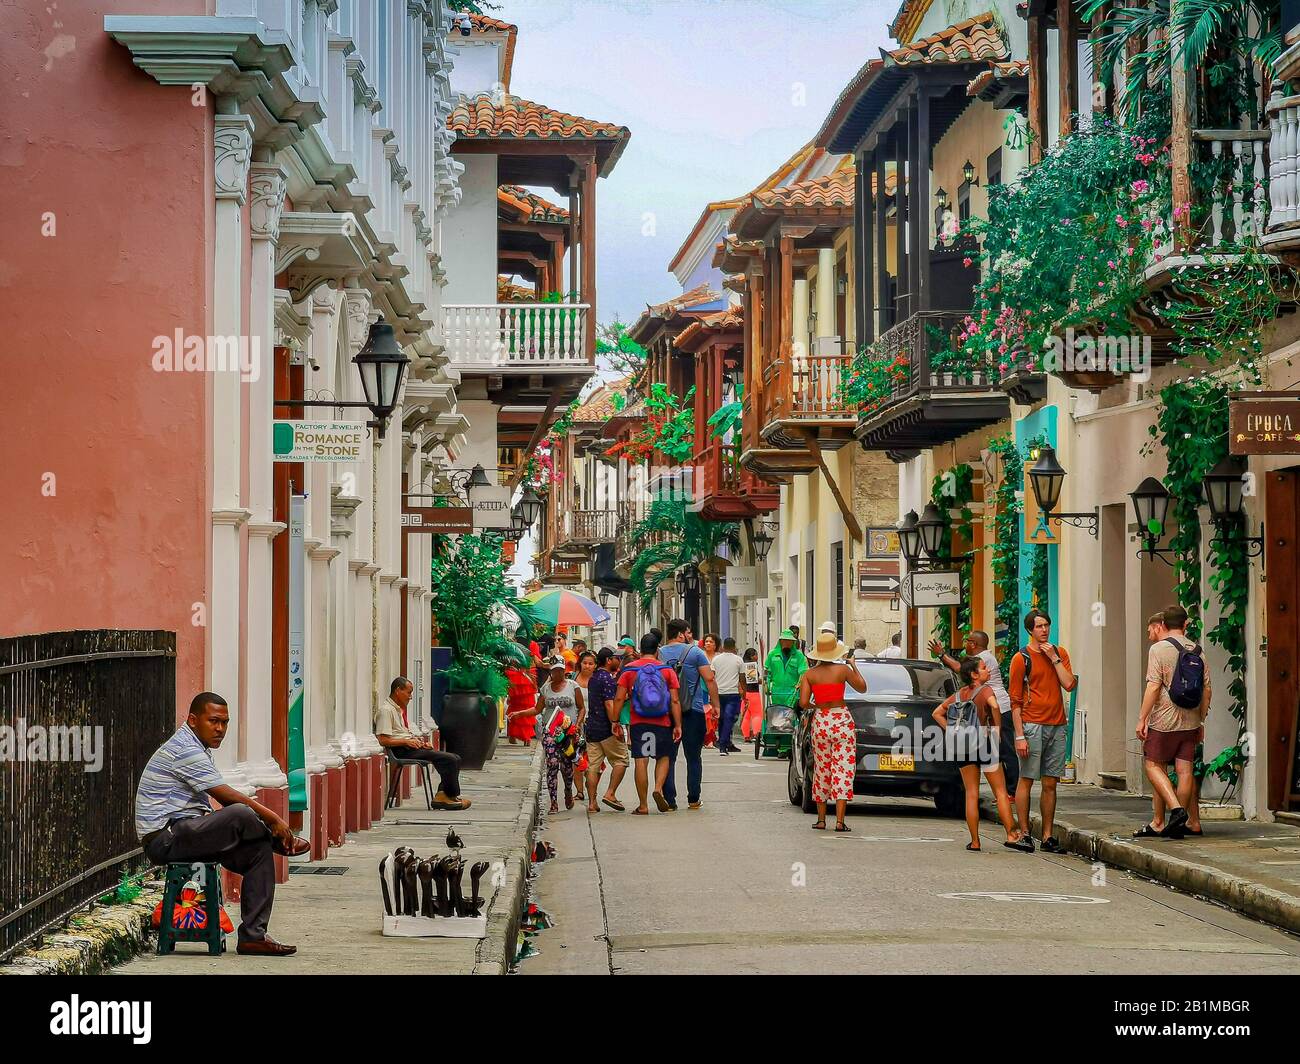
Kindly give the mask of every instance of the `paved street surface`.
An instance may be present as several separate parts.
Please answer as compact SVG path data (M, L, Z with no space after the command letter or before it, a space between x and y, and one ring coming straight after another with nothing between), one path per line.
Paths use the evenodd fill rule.
M1098 870L1077 856L1023 855L1003 848L1001 828L982 823L983 853L967 853L964 822L939 818L930 802L862 798L849 807L850 835L812 832L811 820L786 799L786 761L755 762L747 748L725 759L706 749L703 809L637 818L606 809L591 818L579 807L549 818L544 837L556 844L558 858L543 865L537 897L557 923L535 939L540 955L522 962L522 974L589 973L1139 973L1155 971L1270 974L1300 973L1300 939L1202 901L1113 869ZM1026 901L944 897L958 892L1021 892L1061 899ZM636 804L630 771L619 792L629 811Z
M116 970L117 974L140 975L254 974L487 974L503 972L512 955L528 833L541 765L539 751L500 744L496 757L480 772L463 773L464 794L474 802L468 813L429 812L418 792L367 831L353 834L319 866L347 869L342 875L291 873L287 884L277 887L270 931L272 938L298 946L298 954L284 959L235 955L235 936L228 936L227 954L213 958L198 944L179 944L168 957L149 952ZM489 910L488 937L482 940L419 938L386 938L380 934L383 910L377 869L381 857L400 845L412 846L420 856L449 852L444 842L448 826L454 826L467 845L463 852L468 865L479 859L502 863L505 875ZM226 907L234 923L238 925L238 905Z

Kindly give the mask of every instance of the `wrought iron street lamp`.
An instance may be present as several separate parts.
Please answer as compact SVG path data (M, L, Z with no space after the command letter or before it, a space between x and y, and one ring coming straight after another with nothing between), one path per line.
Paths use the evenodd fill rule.
M524 488L518 504L524 527L529 528L533 525L539 516L542 508L542 502L530 485Z
M941 554L944 533L948 523L933 502L926 505L917 523L921 546L930 560L937 560Z
M769 522L759 522L756 526L751 525L750 541L756 560L761 563L765 561L776 539L768 530Z
M1051 538L1050 523L1067 523L1074 527L1085 528L1093 538L1099 538L1099 506L1090 512L1054 513L1062 493L1063 483L1066 472L1057 461L1054 448L1050 446L1042 446L1037 461L1028 470L1032 490L1040 510L1039 524L1035 532L1044 530Z
M913 510L908 512L897 527L900 548L909 569L914 568L919 561L921 548L921 540L916 512Z
M1145 555L1149 558L1159 557L1167 563L1172 565L1173 550L1156 546L1163 535L1170 499L1168 491L1159 480L1148 476L1130 496L1143 545L1138 552L1139 557Z
M1263 534L1257 537L1230 535L1244 516L1246 474L1243 463L1238 457L1226 456L1205 475L1204 479L1212 520L1216 527L1216 535L1211 542L1220 544L1239 543L1244 546L1247 557L1258 557L1263 555Z
M979 185L979 180L976 176L974 166L970 160L967 160L962 169L963 178L966 185Z
M370 408L375 420L369 424L376 428L379 438L383 438L387 421L397 404L410 360L397 342L393 328L381 319L371 324L366 342L353 360L360 374L365 401L348 401L333 399L276 399L274 405L298 408Z

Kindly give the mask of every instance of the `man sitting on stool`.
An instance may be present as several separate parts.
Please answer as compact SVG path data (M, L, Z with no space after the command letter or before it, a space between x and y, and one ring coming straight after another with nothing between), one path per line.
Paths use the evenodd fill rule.
M469 809L471 801L460 796L459 774L460 756L451 752L435 750L429 741L411 732L407 724L406 709L413 694L413 682L400 676L391 681L389 697L379 706L375 728L376 737L382 746L393 749L397 757L428 761L439 774L440 785L433 801L434 808L455 811Z
M237 953L265 956L287 956L296 953L296 947L279 943L266 935L275 889L274 854L297 857L310 851L310 843L295 837L288 825L274 811L225 784L210 752L222 744L229 721L228 703L218 694L203 691L192 700L186 722L152 755L141 776L135 799L135 825L147 858L154 864L215 862L243 877ZM209 799L215 799L223 808L213 812Z

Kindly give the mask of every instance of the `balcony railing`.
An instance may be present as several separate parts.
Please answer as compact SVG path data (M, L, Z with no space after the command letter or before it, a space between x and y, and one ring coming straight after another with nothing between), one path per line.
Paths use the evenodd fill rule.
M1279 90L1272 98L1268 106L1271 121L1269 153L1270 163L1269 171L1271 208L1268 221L1269 230L1282 230L1295 227L1300 223L1300 95L1283 96Z
M591 364L592 353L586 350L587 316L591 310L587 304L513 303L509 304L451 305L444 307L444 344L451 363L469 367L514 368L583 367Z
M592 545L615 540L618 527L618 514L616 510L607 509L603 510L571 510L561 514L560 542L584 545Z

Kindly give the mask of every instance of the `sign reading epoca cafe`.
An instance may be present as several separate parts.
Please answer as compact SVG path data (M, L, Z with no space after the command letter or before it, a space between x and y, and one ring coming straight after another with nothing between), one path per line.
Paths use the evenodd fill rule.
M1300 396L1293 393L1261 392L1231 396L1229 404L1229 448L1232 455L1289 455L1300 454Z

